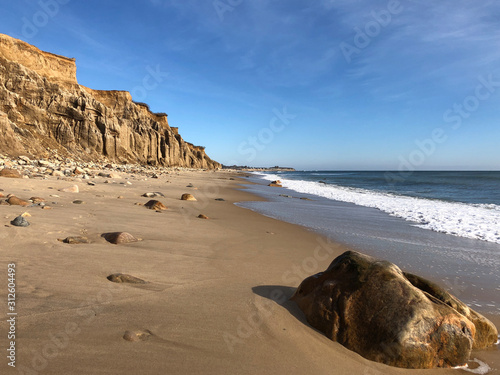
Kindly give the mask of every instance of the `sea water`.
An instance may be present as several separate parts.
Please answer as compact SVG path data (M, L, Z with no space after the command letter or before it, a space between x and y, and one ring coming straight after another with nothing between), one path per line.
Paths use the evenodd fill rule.
M355 249L398 264L402 269L430 278L478 310L500 314L500 172L416 172L403 174L395 172L323 171L302 171L303 172L256 173L249 179L257 184L246 186L251 192L267 198L267 202L244 202L239 205L272 217L307 227ZM284 188L268 187L269 181L280 179Z

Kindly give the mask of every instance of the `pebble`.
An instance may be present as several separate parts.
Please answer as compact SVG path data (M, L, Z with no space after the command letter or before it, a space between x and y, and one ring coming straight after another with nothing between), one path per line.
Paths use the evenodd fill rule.
M30 202L23 200L13 195L11 195L7 200L7 202L11 205L15 205L26 206L30 205Z
M163 193L159 192L147 192L149 193L145 193L141 196L150 198L159 197L165 197L165 195Z
M12 225L20 227L26 227L30 225L30 224L23 216L19 216L12 220L11 223Z
M40 197L31 197L30 200L32 203L37 204L44 202L45 202L45 199Z
M71 244L86 244L91 242L88 239L88 238L81 236L71 236L64 239L57 239L60 241L64 243Z
M81 200L75 200L71 203L76 204L84 204L85 202Z
M79 189L78 185L73 185L68 187L59 189L58 191L65 192L75 193L79 193Z
M128 283L139 284L143 284L147 283L146 281L131 275L119 273L115 273L108 276L107 277L108 280L112 282L119 283Z
M181 200L192 201L196 201L196 199L193 195L186 193L181 196Z
M209 219L209 217L203 214L201 214L197 216L199 217L197 218L204 219Z
M149 200L144 206L150 209L157 210L166 210L167 208L163 203L157 200Z
M214 200L219 201L225 201L225 199L221 198L217 198Z
M136 242L139 240L136 238L131 234L127 232L113 232L111 233L106 233L102 234L102 237L104 237L106 241L107 241L113 244L122 244Z

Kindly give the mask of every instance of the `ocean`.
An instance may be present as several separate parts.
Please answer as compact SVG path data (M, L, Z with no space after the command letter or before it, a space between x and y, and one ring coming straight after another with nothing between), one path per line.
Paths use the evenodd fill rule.
M268 199L264 202L244 202L237 204L268 216L306 227L352 248L376 257L394 262L406 271L413 272L436 281L473 307L492 313L500 314L500 210L500 172L425 171L409 173L370 171L296 171L292 172L254 173L249 178L255 185L244 185L248 191ZM283 188L266 186L271 180L281 180Z

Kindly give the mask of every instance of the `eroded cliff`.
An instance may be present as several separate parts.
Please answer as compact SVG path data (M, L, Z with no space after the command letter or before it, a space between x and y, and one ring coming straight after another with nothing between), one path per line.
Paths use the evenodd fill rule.
M220 164L210 159L202 148L184 141L175 128L170 128L166 114L153 114L146 105L134 103L130 94L125 91L109 91L93 90L79 85L76 79L75 60L42 51L29 44L0 33L0 152L10 155L28 154L44 158L49 150L58 150L60 154L87 160L106 159L117 162L132 162L142 164L196 168L220 168Z

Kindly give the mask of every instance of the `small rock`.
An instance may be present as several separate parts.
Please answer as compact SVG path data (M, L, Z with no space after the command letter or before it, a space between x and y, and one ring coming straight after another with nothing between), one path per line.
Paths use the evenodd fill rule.
M11 205L15 205L26 206L30 205L30 202L23 200L15 196L11 195L7 200L7 202Z
M196 201L196 199L193 195L186 193L181 196L181 200L192 201Z
M12 220L11 223L12 225L20 227L26 227L30 225L30 224L23 216L19 216Z
M64 192L75 193L79 193L79 189L77 185L73 185L68 187L59 189L58 191Z
M124 339L131 342L144 341L148 340L149 338L153 336L152 332L148 330L144 330L146 331L126 331L124 334L123 339Z
M146 284L147 282L141 279L131 275L118 273L117 273L107 276L108 280L112 282L119 283L125 283L142 284Z
M197 216L199 217L197 218L204 219L209 219L209 217L203 214L201 214Z
M141 196L150 198L159 197L165 197L165 195L163 193L159 192L147 192L149 193L145 193Z
M86 183L91 186L95 186L96 185L95 182L90 181Z
M190 183L185 187L192 188L195 186L191 183Z
M30 200L32 203L37 204L44 202L45 202L45 199L40 197L31 197Z
M3 168L0 172L0 177L13 178L22 178L22 177L19 171L15 169L7 168Z
M166 210L167 208L163 203L157 200L149 200L144 206L150 209L157 210Z
M118 196L117 199L124 199L124 196Z
M127 232L113 232L111 233L106 233L102 234L102 237L104 237L106 241L107 241L113 244L121 244L137 242L139 240L138 239L134 237L134 236Z
M64 239L57 239L60 241L64 243L71 244L86 244L91 242L88 239L88 238L81 236L71 236Z
M22 217L31 217L31 214L27 212L23 212L25 213L21 214Z
M221 198L217 198L214 200L219 201L225 201L225 199Z
M280 180L274 180L276 181L272 181L268 186L273 187L282 187L282 184Z
M54 170L51 174L52 176L59 177L64 177L64 173L62 171Z
M76 204L84 204L85 202L81 200L75 200L71 203Z

